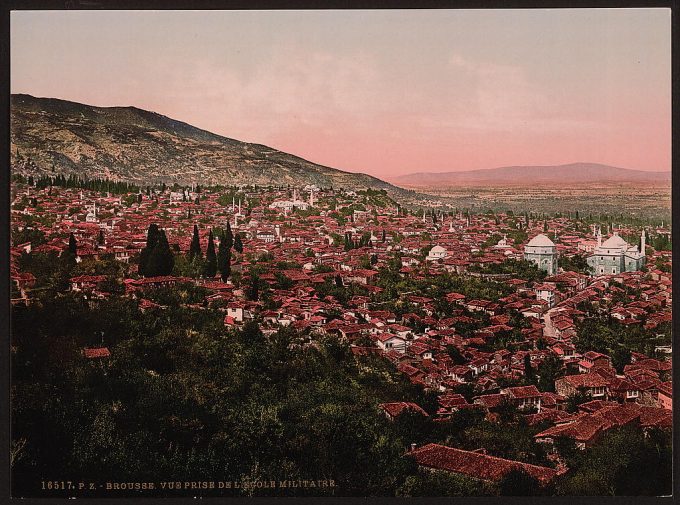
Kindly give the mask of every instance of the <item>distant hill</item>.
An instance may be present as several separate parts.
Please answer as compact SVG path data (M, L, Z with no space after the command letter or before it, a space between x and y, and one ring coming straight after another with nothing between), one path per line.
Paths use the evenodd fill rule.
M341 187L349 189L386 189L394 193L403 193L401 189L369 175L350 173L313 163L296 156L262 145L243 142L220 136L159 114L134 107L98 107L52 98L38 98L23 94L11 95L11 162L13 171L24 175L75 174L85 178L109 178L142 184L151 182L217 184L299 185L314 184L320 187Z
M629 182L670 184L671 178L671 172L652 172L628 169L593 163L575 163L566 165L546 166L510 166L491 169L485 169L468 171L433 173L428 172L416 173L391 178L390 182L399 185L419 187L468 185L480 184L487 185L494 184L511 185L544 184L604 183L624 183Z

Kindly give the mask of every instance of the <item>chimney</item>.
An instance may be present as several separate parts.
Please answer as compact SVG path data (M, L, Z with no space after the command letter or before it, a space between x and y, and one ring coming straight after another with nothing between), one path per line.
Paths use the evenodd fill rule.
M408 452L411 452L415 450L417 445L416 443L411 443L410 446L410 451Z

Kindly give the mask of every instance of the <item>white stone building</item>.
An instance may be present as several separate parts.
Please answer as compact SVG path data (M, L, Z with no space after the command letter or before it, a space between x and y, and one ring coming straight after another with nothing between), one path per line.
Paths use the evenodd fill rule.
M556 246L552 240L543 234L539 234L528 242L524 249L524 259L533 262L541 269L545 271L550 275L555 275L557 271L558 255Z

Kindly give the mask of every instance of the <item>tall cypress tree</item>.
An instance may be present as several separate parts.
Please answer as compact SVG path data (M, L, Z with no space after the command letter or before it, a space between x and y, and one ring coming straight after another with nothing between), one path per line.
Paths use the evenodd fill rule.
M174 266L174 256L171 250L164 230L157 231L155 244L148 254L148 258L145 265L144 276L149 277L168 275L171 273Z
M189 258L192 259L195 257L202 257L202 253L201 249L198 229L197 225L194 225L193 235L190 247L189 254Z
M228 228L227 233L222 233L218 249L217 258L217 269L223 282L226 282L229 277L231 270L231 253L230 246L227 239L227 234L232 231Z
M165 231L161 230L157 247L160 249L160 253L161 263L160 270L158 275L170 275L174 267L174 255L169 245Z
M215 250L213 235L212 230L210 230L208 239L208 243L206 253L206 262L204 270L204 276L210 278L214 278L217 271L217 258Z
M524 359L524 368L525 378L528 383L533 384L535 381L535 377L534 370L532 366L530 356L529 354L525 354Z
M159 236L159 229L156 223L152 223L149 227L147 233L147 240L145 248L140 252L139 266L138 270L140 275L147 277L148 276L152 276L148 273L149 259L158 242Z
M230 250L233 247L234 243L234 238L232 230L229 222L227 222L227 226L226 231L223 236L223 237L225 241L226 248Z
M77 255L77 243L73 233L70 233L69 237L68 252L75 256Z
M260 293L260 278L256 273L252 272L250 274L250 284L246 288L246 295L249 300L254 301L258 301Z
M242 253L243 251L243 246L240 234L236 234L234 242L234 248L237 252Z

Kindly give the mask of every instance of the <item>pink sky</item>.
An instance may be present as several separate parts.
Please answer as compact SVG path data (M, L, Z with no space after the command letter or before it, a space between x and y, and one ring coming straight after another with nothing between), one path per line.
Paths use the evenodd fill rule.
M539 165L593 162L643 170L671 170L670 9L387 11L140 12L107 11L11 12L11 91L60 98L101 106L132 105L157 112L228 137L265 144L339 169L368 173L383 178L419 171L451 171L514 165Z

